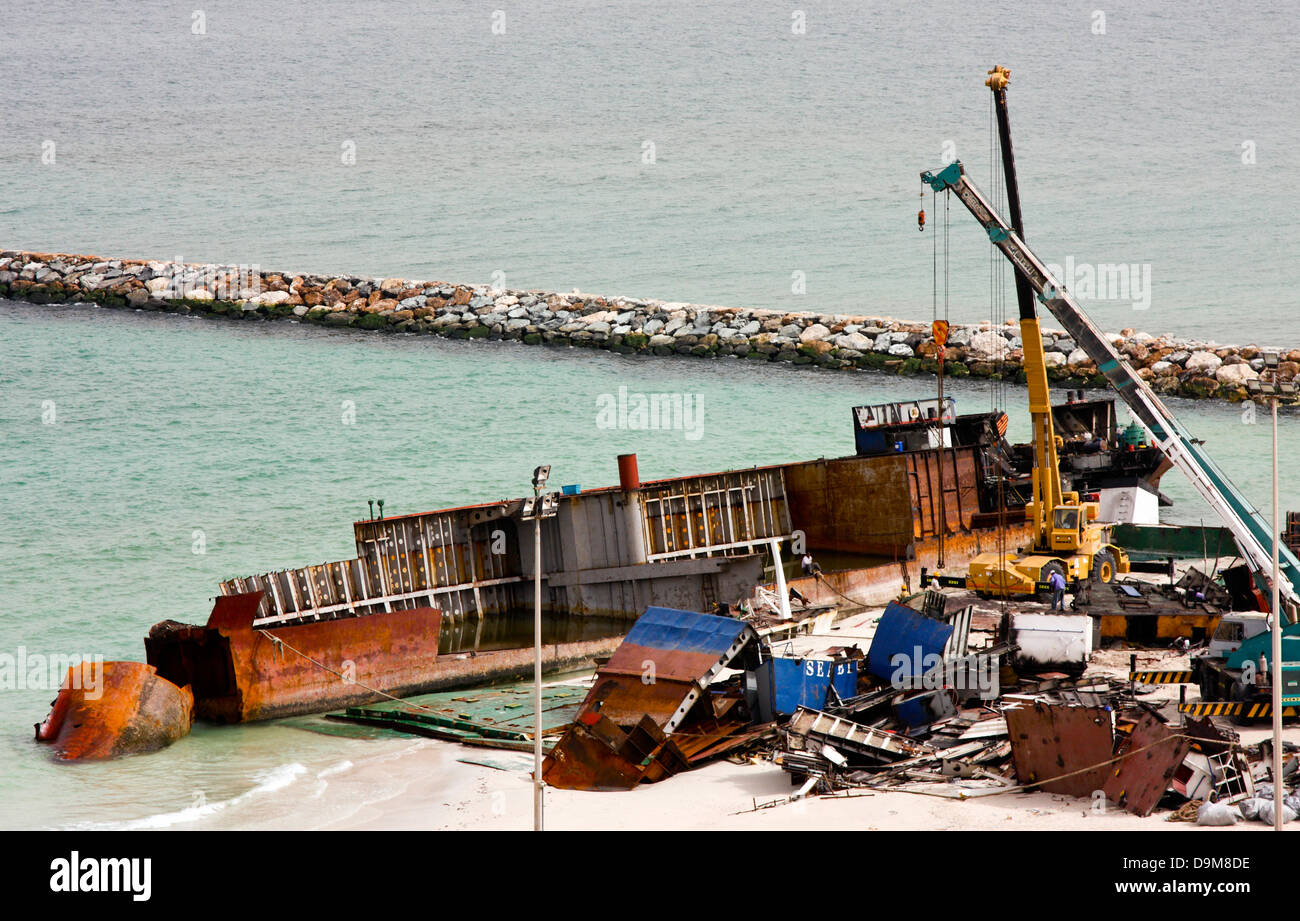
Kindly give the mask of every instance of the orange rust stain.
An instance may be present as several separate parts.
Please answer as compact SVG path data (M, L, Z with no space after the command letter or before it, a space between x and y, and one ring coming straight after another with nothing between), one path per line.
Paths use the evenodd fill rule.
M194 716L194 697L189 687L180 687L158 676L153 666L138 662L113 661L102 663L102 671L89 662L71 668L46 720L37 727L37 740L52 744L57 757L63 760L91 760L152 751L165 747L190 732Z

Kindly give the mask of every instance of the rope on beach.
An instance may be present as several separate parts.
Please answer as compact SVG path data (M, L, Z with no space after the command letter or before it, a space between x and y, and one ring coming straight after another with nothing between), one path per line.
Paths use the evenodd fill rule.
M352 684L377 695L414 710L420 710L437 714L437 710L399 698L382 690L368 686L354 678L350 679L334 669L314 659L266 630L262 629L257 631L272 641L279 648L286 648L315 666L337 677L348 684Z
M1196 822L1199 815L1199 810L1204 801L1197 799L1185 803L1167 817L1165 821L1172 822Z

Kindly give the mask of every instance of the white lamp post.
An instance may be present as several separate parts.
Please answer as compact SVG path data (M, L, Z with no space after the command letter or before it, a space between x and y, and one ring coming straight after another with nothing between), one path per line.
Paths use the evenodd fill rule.
M1272 592L1271 607L1272 615L1271 648L1272 666L1270 671L1272 711L1272 773L1274 797L1275 830L1282 831L1282 797L1285 789L1282 774L1283 749L1282 742L1282 632L1279 583L1280 577L1279 549L1280 533L1277 408L1280 397L1295 399L1297 388L1295 381L1279 381L1276 376L1280 358L1277 352L1267 352L1263 355L1265 367L1270 379L1251 380L1246 383L1250 394L1266 398L1270 406L1272 427Z
M550 465L542 465L534 469L532 481L534 496L530 499L525 499L521 513L521 519L534 521L535 526L534 557L534 604L535 608L534 639L535 650L534 673L534 702L535 716L534 739L534 831L544 830L544 786L542 776L543 748L542 683L542 635L541 590L542 560L541 523L543 518L554 516L558 510L558 498L555 492L544 496L542 492L549 477Z

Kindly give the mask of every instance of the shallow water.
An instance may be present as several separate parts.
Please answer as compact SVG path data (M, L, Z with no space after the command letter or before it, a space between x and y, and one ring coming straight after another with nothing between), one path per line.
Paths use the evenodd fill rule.
M552 482L604 487L617 482L616 454L636 451L645 478L852 453L851 407L930 392L932 379L813 371L738 360L648 359L592 351L327 330L295 323L229 322L88 307L39 307L0 301L0 337L7 357L0 371L0 492L6 499L0 526L0 596L9 600L0 618L0 651L142 659L144 633L158 620L202 621L222 578L350 556L352 520L368 514L367 499L383 497L390 515L523 495L536 463L553 464ZM44 826L175 817L202 795L205 803L222 802L270 783L266 796L301 795L316 772L395 743L348 741L304 731L298 723L204 728L162 753L101 765L55 765L30 739L55 692L30 680L0 695L0 737L6 768L0 776L0 826ZM1175 402L1174 406L1240 486L1257 502L1268 502L1268 426L1242 424L1240 406ZM622 387L641 392L681 392L699 400L702 416L698 440L683 432L598 429L598 398ZM1163 485L1177 503L1173 519L1194 522L1207 513L1176 472ZM961 412L990 406L989 385L949 381ZM1023 390L1007 391L1015 438L1028 436ZM1295 483L1300 465L1292 452L1283 457L1284 483ZM346 400L352 402L356 421L344 423ZM52 402L53 423L41 422Z

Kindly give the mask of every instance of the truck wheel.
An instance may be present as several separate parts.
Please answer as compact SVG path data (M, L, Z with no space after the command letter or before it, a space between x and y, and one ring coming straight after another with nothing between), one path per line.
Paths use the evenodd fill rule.
M1039 576L1039 581L1044 583L1048 582L1053 572L1060 573L1063 578L1069 583L1069 576L1064 564L1058 561L1052 561L1047 563L1041 568ZM1050 600L1051 596L1051 592L1046 592L1046 597Z
M1114 579L1116 571L1115 557L1109 549L1103 549L1094 556L1090 576L1092 581L1104 584L1111 583Z
M1040 581L1047 582L1052 572L1059 572L1068 582L1068 573L1063 563L1059 561L1052 561L1045 564L1040 571Z

